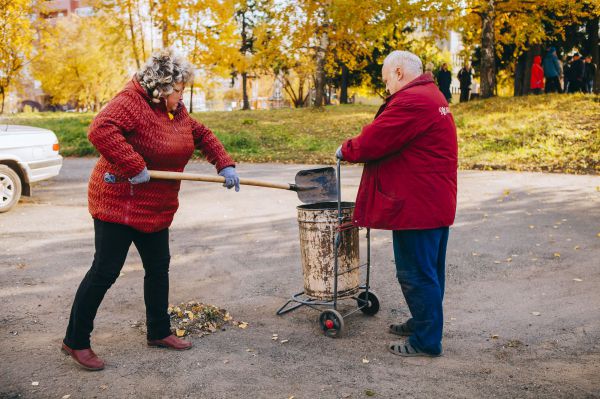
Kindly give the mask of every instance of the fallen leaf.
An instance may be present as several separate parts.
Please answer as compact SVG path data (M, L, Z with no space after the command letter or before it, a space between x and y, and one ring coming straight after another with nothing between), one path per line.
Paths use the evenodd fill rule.
M579 244L578 246L577 244L574 248L574 250L579 250L580 248Z
M371 397L375 396L376 394L375 392L369 389L365 391L365 395Z
M291 396L287 399L293 399L296 397L292 395L293 396Z
M583 280L579 278L574 278L573 281L578 282L582 282Z
M34 381L30 384L33 386L38 386L39 384L39 382L38 381Z
M561 254L560 256L560 253L556 252L552 255L555 256L553 257L560 258Z
M108 387L108 385L100 385L99 388L103 390L106 390Z
M494 261L495 264L499 264L502 262L498 261Z
M248 323L246 322L240 322L238 325L238 327L242 329L246 329L248 327Z
M72 396L70 394L69 395L65 395L60 399L68 399Z
M492 335L491 338L493 339L497 339L500 337L497 335Z
M284 344L290 341L286 339L280 341L281 344Z
M475 252L472 252L472 256L478 256L479 254Z
M362 359L362 363L367 364L370 362L366 357Z
M535 316L539 316L542 314L539 312L535 311L530 313Z
M225 364L229 363L229 359L228 361L227 359L222 362Z
M530 229L534 229L536 227L534 225L530 225L529 227Z
M177 337L181 337L185 336L186 332L185 330L181 329L176 329L176 335Z

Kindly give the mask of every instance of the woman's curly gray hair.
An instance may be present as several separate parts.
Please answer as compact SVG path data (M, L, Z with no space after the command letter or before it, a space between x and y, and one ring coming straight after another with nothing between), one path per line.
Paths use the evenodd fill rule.
M193 79L193 69L190 63L183 57L176 55L172 49L165 49L154 53L144 66L137 73L137 78L141 86L145 88L153 102L160 102L159 96L164 95L170 95L174 90L173 86L177 83L182 83L185 85Z

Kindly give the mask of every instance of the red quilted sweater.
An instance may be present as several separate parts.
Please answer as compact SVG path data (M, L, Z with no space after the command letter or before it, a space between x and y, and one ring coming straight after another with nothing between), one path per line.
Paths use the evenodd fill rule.
M171 121L164 103L154 104L134 77L126 86L93 120L88 133L88 138L101 155L90 177L88 194L89 210L93 217L103 221L127 225L143 232L155 232L170 226L178 206L179 181L155 180L143 184L131 185L127 179L136 175L146 167L150 170L182 171L190 159L195 148L200 150L218 170L235 164L215 135L207 128L190 117L182 104L174 113L174 117ZM117 176L117 183L106 183L103 178L106 171Z

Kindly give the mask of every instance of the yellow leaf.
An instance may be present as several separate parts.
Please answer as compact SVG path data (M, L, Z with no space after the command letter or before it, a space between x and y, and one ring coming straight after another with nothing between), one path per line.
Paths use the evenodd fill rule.
M561 256L560 253L556 252L552 255L554 255L554 257L559 258Z
M181 329L176 329L176 335L177 337L181 337L185 336L186 332L185 330Z

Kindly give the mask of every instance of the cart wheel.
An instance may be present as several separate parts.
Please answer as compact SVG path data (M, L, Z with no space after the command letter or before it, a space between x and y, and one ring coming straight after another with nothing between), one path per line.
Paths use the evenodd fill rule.
M341 314L335 310L326 310L321 313L319 320L319 323L325 335L332 338L339 337L341 336L344 328L344 323L343 318Z
M378 312L380 308L380 304L378 299L376 295L371 291L364 291L359 294L357 299L358 305L363 313L370 316L374 315ZM365 306L364 301L368 302Z

